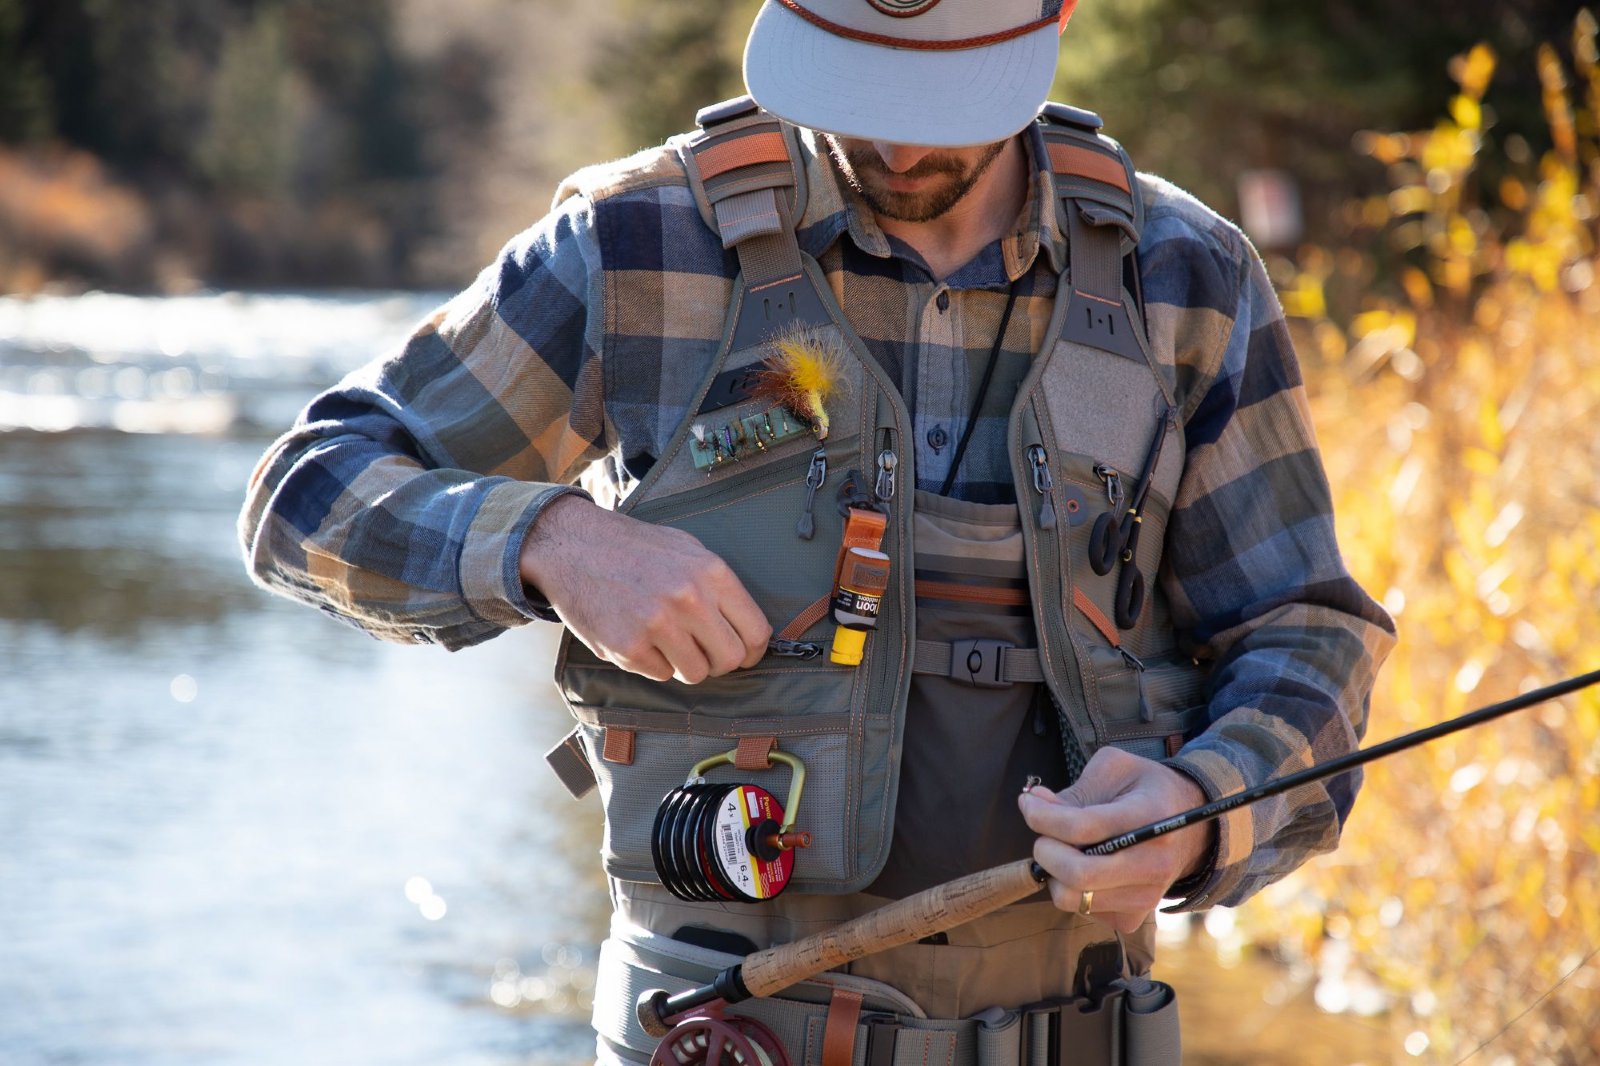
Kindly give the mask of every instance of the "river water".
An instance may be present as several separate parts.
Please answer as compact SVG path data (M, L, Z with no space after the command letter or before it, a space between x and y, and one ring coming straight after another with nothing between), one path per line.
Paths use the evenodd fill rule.
M0 1063L575 1063L593 1048L586 1022L594 958L607 910L596 858L598 812L563 793L541 758L567 727L549 675L554 631L534 626L460 654L388 646L251 586L240 563L233 527L251 465L313 391L400 338L435 298L217 296L156 300L112 296L0 301L0 453Z
M598 866L598 804L572 802L542 762L568 725L549 676L556 631L536 624L461 653L386 645L250 585L233 529L252 464L313 393L396 342L440 297L428 294L212 295L160 299L94 295L0 300L0 1063L105 1066L341 1063L356 1066L559 1066L592 1060L587 1016L608 906ZM1178 927L1164 930L1163 974L1180 987L1188 1061L1213 1066L1272 1061L1329 1064L1381 1060L1385 1036L1375 1023L1341 1024L1311 1007L1308 983L1250 960L1220 969L1215 951L1181 947Z

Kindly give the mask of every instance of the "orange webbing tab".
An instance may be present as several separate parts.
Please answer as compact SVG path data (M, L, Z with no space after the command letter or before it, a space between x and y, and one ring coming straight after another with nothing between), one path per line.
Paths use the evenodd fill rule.
M1126 193L1132 193L1127 173L1122 161L1106 153L1082 146L1052 141L1046 145L1052 168L1058 174L1075 175L1116 187Z
M745 772L769 769L772 764L770 754L777 746L777 738L770 736L746 736L739 739L735 751L734 765L738 769Z
M853 546L876 551L880 551L887 524L887 515L882 512L859 507L850 507L835 568L834 581L837 585L845 555Z
M702 179L707 181L730 171L748 166L769 163L789 163L789 154L783 133L776 129L751 131L694 150Z
M1075 586L1073 590L1073 602L1108 642L1114 647L1120 647L1120 639L1116 628L1108 617L1098 607L1080 587Z
M827 1013L822 1045L821 1066L852 1066L854 1055L854 1044L863 998L860 993L836 988L832 994Z
M814 625L828 615L833 597L830 593L813 602L786 625L778 634L778 639L791 640L798 640Z
M636 736L634 730L609 726L604 728L602 751L602 758L608 762L630 766L634 761Z

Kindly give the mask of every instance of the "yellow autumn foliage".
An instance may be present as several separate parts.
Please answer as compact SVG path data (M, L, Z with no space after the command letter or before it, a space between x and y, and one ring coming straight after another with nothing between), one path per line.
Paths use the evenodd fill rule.
M1373 694L1368 744L1600 666L1600 286L1596 219L1600 203L1600 64L1595 21L1585 12L1567 49L1540 48L1537 60L1553 147L1533 170L1479 189L1478 164L1494 146L1489 92L1496 58L1480 47L1451 65L1460 92L1433 130L1369 135L1357 140L1397 178L1393 195L1357 205L1350 216L1365 226L1345 249L1308 249L1285 290L1335 498L1341 541L1354 574L1397 616L1401 639ZM1315 984L1319 1004L1366 1011L1391 1032L1396 1062L1592 1063L1600 1060L1594 1013L1600 997L1600 694L1592 689L1373 765L1339 851L1265 892L1238 916L1254 942L1270 946Z

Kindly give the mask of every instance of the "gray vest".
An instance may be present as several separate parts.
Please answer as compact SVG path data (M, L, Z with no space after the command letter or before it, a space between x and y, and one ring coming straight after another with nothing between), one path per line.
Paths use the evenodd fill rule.
M578 726L548 757L575 795L598 783L605 809L604 867L617 880L658 885L649 838L657 806L699 760L738 749L740 762L709 771L709 781L754 781L782 799L790 771L762 758L771 743L802 760L808 775L797 818L814 842L797 856L790 893L854 893L874 884L889 857L913 674L948 672L980 699L987 685L1039 683L1048 693L1071 772L1103 744L1162 759L1205 726L1205 671L1176 646L1165 593L1157 579L1167 518L1185 462L1179 421L1160 415L1177 404L1173 353L1150 351L1139 298L1123 281L1144 217L1133 168L1119 145L1099 133L1097 116L1051 104L1040 115L1070 254L1047 337L1014 401L1008 434L1035 648L1010 650L991 640L919 640L914 583L912 426L899 392L851 329L814 260L800 251L792 229L806 198L797 132L743 99L701 113L701 132L677 144L703 217L739 255L741 270L715 365L685 400L691 415L620 509L636 518L686 530L728 562L779 633L827 648L834 624L817 606L831 594L844 521L838 504L848 476L857 499L887 513L882 549L892 560L891 583L859 667L836 666L828 658L770 655L755 667L693 686L652 682L599 660L568 634L557 664L557 680ZM797 329L846 353L844 395L830 404L827 440L762 425L763 409L742 399L740 377L764 358L772 337ZM1158 432L1165 436L1141 513L1137 552L1100 574L1089 563L1091 532L1100 513L1123 515ZM1119 628L1116 588L1134 566L1148 588L1137 622ZM810 499L814 530L808 539L796 532ZM960 775L963 752L950 751L950 773Z

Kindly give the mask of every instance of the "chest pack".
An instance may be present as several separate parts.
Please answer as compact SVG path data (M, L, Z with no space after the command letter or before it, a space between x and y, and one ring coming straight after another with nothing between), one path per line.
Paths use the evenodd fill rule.
M893 835L913 677L942 674L974 690L1036 684L1049 696L1070 773L1108 743L1149 758L1165 758L1205 726L1204 670L1178 648L1159 572L1166 523L1185 463L1174 358L1146 338L1135 254L1145 214L1132 164L1091 113L1047 103L1038 119L1068 252L1051 323L1011 408L1006 445L1020 513L1020 566L1035 647L1019 647L994 638L932 639L918 627L912 422L898 388L864 347L815 260L801 250L794 233L807 198L806 158L799 133L743 98L702 111L699 132L675 144L702 219L738 257L739 270L716 358L668 387L685 417L668 445L619 508L635 518L686 530L727 561L766 614L780 640L758 666L693 686L653 682L600 660L567 634L557 662L557 681L578 725L546 758L575 796L598 786L605 809L604 866L619 881L659 884L651 837L658 804L696 768L729 757L702 775L710 784L755 780L781 796L790 771L771 760L775 748L804 764L806 784L797 817L813 838L794 866L792 892L859 893L883 871ZM749 384L778 338L800 336L842 356L825 438L795 413L750 399ZM827 612L844 546L855 543L887 554L891 576L858 666L839 665L824 654L835 625ZM949 751L940 772L961 774L964 752Z

